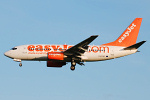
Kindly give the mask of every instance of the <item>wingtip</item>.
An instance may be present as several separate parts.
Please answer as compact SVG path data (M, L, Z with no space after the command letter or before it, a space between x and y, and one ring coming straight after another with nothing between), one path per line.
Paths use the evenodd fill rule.
M94 37L98 37L100 35L91 35Z

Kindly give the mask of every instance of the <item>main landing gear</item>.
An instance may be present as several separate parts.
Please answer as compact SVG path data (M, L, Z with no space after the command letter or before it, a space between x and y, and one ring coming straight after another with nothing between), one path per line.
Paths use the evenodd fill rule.
M74 58L73 60L72 58L71 65L70 69L73 71L75 70L76 63L82 66L85 64L82 62L75 62Z
M72 60L70 69L73 71L75 70L75 68L76 62L73 60Z

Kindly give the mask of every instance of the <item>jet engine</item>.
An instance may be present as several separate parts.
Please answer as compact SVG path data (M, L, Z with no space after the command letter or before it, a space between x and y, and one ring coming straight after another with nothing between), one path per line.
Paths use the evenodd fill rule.
M66 62L57 62L51 61L47 61L47 67L63 67L61 66L66 65Z
M64 60L64 54L60 52L48 52L48 59L57 60Z

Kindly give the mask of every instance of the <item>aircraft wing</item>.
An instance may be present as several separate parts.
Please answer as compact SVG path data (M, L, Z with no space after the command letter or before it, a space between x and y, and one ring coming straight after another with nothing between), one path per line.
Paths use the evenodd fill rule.
M95 39L99 36L97 35L93 35L83 41L70 48L65 51L64 52L65 55L70 56L77 57L75 56L80 56L85 52L88 50L88 44L89 44Z

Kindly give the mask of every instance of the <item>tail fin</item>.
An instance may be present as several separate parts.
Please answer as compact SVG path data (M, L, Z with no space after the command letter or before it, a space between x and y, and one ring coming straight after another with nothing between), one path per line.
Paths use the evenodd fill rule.
M113 42L107 43L108 44L104 44L102 45L113 46L119 46L126 47L130 46L134 44L136 44L137 37L138 35L142 20L142 18L136 18L127 28L120 36L118 39Z

